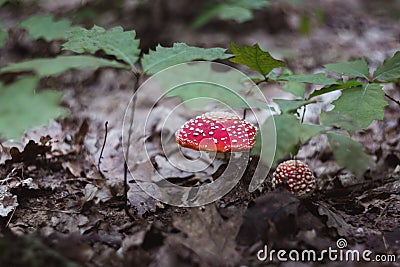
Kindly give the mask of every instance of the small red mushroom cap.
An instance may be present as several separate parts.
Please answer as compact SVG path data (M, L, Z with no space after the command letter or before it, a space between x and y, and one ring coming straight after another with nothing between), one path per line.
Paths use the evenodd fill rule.
M180 146L202 151L215 152L231 152L248 151L254 146L257 127L245 120L241 119L236 115L228 112L209 112L198 116L186 122L175 134L176 140Z
M301 161L297 160L288 160L278 165L278 166L273 174L272 185L274 188L281 184L285 185L286 189L300 198L310 196L316 187L316 180L312 172L306 164Z

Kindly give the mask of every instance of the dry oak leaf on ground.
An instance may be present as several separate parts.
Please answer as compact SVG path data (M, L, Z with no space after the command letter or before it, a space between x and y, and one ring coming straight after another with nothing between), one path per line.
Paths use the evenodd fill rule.
M181 231L182 233L171 235L167 238L167 242L173 244L182 244L196 253L204 264L201 266L236 266L240 261L240 256L235 249L236 245L235 239L240 225L240 217L224 220L218 212L214 204L210 204L202 210L199 208L191 208L186 217L174 217L173 222L173 226Z

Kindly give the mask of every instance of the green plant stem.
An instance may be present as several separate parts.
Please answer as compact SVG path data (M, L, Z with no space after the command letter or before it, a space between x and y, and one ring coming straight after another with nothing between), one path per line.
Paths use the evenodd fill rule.
M306 110L306 105L304 105L304 108L301 120L302 125L304 122L304 121Z
M400 101L395 99L389 95L385 93L385 96L389 99L395 103L400 106Z
M268 77L264 77L264 79L257 82L255 82L256 87L257 86L262 83L264 82L268 82ZM244 108L243 113L243 119L244 119L246 118L247 110L248 109ZM251 90L250 90L246 93L246 97L250 92Z
M133 129L133 124L135 112L137 96L136 94L139 88L140 83L141 73L135 72L134 71L135 79L133 94L134 93L132 100L131 116L128 131L128 136L127 145L124 163L124 210L127 216L132 220L136 220L134 216L130 213L128 202L128 193L129 189L128 178L128 161L130 153L131 137L132 137Z

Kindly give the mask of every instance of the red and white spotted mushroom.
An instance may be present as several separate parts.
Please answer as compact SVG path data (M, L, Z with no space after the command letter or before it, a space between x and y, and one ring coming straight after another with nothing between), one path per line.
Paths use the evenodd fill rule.
M272 185L275 189L279 185L285 185L286 189L298 197L303 198L307 197L312 194L316 187L316 180L312 172L306 164L301 161L297 160L288 160L278 165L278 166L273 174Z
M209 112L198 116L188 121L179 129L175 133L177 143L181 146L192 149L202 151L223 153L247 151L251 150L255 142L255 136L257 131L257 127L243 119L241 119L235 114L227 112Z

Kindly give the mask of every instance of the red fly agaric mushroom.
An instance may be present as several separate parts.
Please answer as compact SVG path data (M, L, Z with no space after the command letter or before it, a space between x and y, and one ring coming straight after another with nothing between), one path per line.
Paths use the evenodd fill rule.
M298 197L303 198L311 195L316 187L316 180L312 172L306 164L301 161L297 160L288 160L278 165L278 166L273 174L272 185L275 189L279 184L285 185L286 189Z
M180 146L201 151L223 153L247 151L251 150L255 142L255 138L257 127L243 119L240 119L237 115L227 112L209 112L198 116L188 121L179 129L175 132L176 140Z

